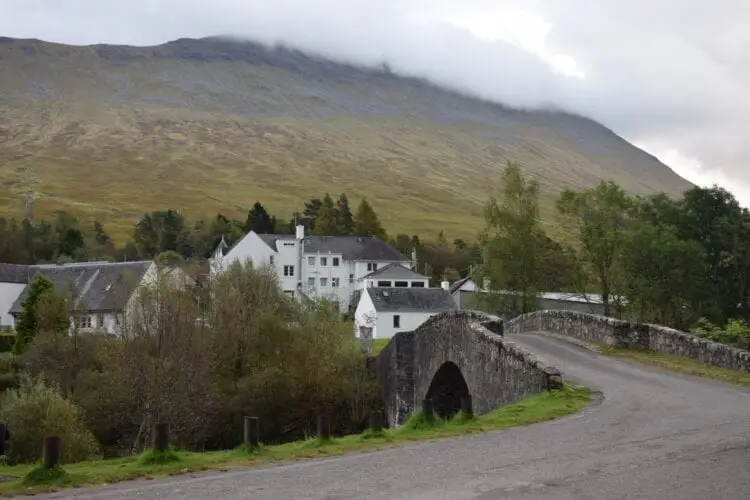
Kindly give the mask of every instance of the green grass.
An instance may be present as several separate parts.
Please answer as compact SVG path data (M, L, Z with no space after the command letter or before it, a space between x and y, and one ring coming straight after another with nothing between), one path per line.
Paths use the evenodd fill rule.
M567 386L562 390L537 394L482 416L470 418L460 415L449 421L437 420L427 423L421 413L415 413L404 426L397 429L387 429L378 434L368 430L361 434L334 438L325 442L315 439L265 447L248 452L240 447L234 450L202 453L172 452L170 460L156 460L147 453L141 456L108 460L95 460L66 465L63 470L50 474L34 465L7 467L0 467L0 473L21 478L15 481L0 483L0 494L35 493L56 490L67 487L108 484L139 478L149 478L209 470L224 470L237 467L245 467L274 462L299 460L375 450L410 442L451 437L538 423L578 412L588 405L590 399L588 388Z
M742 386L750 386L750 373L715 366L691 359L678 356L660 353L655 351L614 348L606 346L600 346L601 354L645 365L652 366L690 376L707 378Z
M378 355L383 348L389 343L391 339L373 339L372 348L372 352L370 353L374 356Z

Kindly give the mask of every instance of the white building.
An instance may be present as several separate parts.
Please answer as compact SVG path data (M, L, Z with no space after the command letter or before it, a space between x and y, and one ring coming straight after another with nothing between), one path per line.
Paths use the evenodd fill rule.
M8 264L0 264L0 332L6 331L14 325L14 319L10 312L13 305L25 288L29 280L29 266Z
M348 310L354 291L364 286L363 277L390 265L399 265L408 270L412 265L411 261L377 237L343 236L305 236L303 226L298 226L295 235L249 233L227 250L223 244L216 250L210 266L212 274L220 273L234 262L244 263L249 260L255 267L270 266L277 271L282 289L293 297L299 295L315 299L325 299L337 302L342 311Z
M601 296L597 294L565 293L564 292L543 292L538 294L539 300L539 306L541 310L568 310L601 315L603 314L603 302ZM450 287L450 292L459 308L463 309L467 307L467 299L473 295L479 293L488 293L488 282L484 287L480 287L472 278L467 277L453 283ZM613 303L617 297L612 297ZM511 292L498 292L501 293L513 293Z
M449 291L444 288L399 287L401 288L370 287L364 289L357 305L354 316L355 335L359 336L360 328L372 328L372 339L391 338L400 331L410 331L416 329L430 317L443 312L458 309Z
M10 325L14 326L16 320L22 309L22 304L28 294L28 287L37 274L41 274L51 281L55 289L67 299L71 322L71 329L75 328L79 331L118 333L127 313L131 310L136 294L141 287L156 283L159 276L157 265L152 261L139 261L135 262L95 262L25 266L15 266L26 269L21 273L24 277L23 283L17 283L13 290L17 293L3 318L10 319ZM180 285L194 281L179 268L168 267L163 275L174 284ZM1 290L11 291L7 284L0 284L0 296L4 295Z

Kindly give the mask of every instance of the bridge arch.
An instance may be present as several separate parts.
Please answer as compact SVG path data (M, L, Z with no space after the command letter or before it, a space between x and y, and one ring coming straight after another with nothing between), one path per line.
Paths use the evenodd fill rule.
M425 398L432 400L434 410L436 414L445 419L451 418L460 411L462 403L462 399L470 394L467 383L459 367L451 361L446 361L436 372L433 377L426 394Z
M545 364L510 341L503 338L503 323L500 318L473 311L460 310L446 312L432 317L414 331L398 333L374 360L390 426L400 426L416 408L420 408L428 394L440 400L441 411L449 413L460 406L460 394L471 394L474 413L479 415L520 399L526 395L561 386L562 382L559 370Z

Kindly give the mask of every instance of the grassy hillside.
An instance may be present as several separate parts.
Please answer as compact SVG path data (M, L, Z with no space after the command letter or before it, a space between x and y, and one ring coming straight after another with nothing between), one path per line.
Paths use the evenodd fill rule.
M218 210L237 216L259 199L273 212L286 217L313 194L347 192L351 198L368 197L392 233L402 231L435 234L442 229L452 236L472 237L481 226L481 205L498 187L498 171L508 159L519 161L543 185L545 221L554 228L552 201L560 189L589 187L602 179L614 180L633 193L665 192L678 194L691 185L651 156L589 119L564 113L516 110L442 90L421 80L336 63L287 49L216 39L180 40L155 47L87 46L75 47L37 41L0 39L0 214L20 215L24 194L35 191L38 217L60 208L105 220L112 233L122 235L144 211L168 207L179 208L192 217L214 215Z

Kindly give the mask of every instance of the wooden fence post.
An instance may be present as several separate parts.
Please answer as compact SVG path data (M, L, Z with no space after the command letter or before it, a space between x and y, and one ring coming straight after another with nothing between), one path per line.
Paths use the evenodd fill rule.
M60 466L61 452L61 441L60 437L53 436L51 437L45 437L43 443L42 460L44 469L53 469Z
M245 416L244 421L244 445L250 449L256 449L259 445L259 438L260 434L259 427L259 418L255 417Z
M7 427L4 423L0 423L0 456L4 456L6 451L5 444L8 439L9 441L9 433Z
M169 427L168 423L158 423L154 425L153 432L153 450L156 452L165 452L169 447Z
M317 419L317 429L318 439L323 440L329 440L331 437L330 419L329 419L328 415L319 415Z

